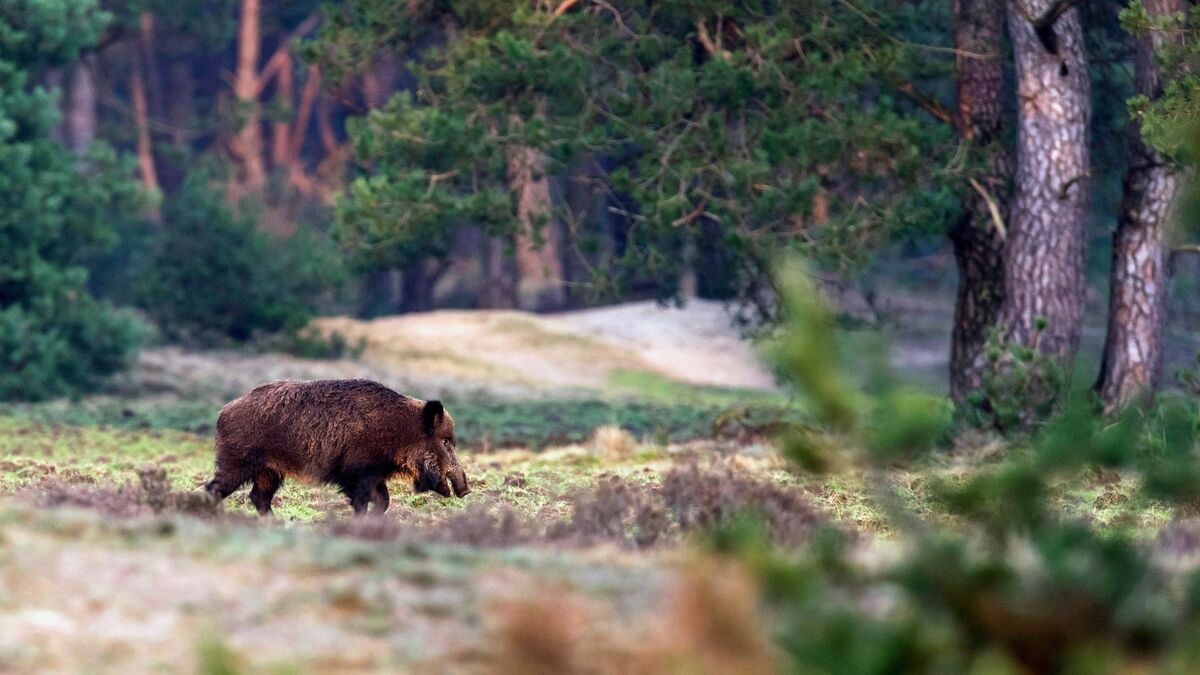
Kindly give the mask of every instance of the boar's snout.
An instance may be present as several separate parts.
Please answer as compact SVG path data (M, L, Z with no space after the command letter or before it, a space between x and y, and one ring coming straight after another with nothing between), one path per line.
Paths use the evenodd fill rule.
M447 484L446 477L436 471L427 469L421 470L420 474L414 482L414 492L419 493L433 491L444 497L448 497L452 495L451 491Z
M471 492L468 481L466 477L465 472L460 466L457 466L449 472L449 479L454 492L459 498L464 497Z

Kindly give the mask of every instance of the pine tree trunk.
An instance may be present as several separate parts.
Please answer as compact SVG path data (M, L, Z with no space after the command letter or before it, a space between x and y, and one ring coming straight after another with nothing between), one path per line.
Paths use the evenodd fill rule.
M172 64L168 70L168 77L171 94L166 112L171 127L169 133L172 144L179 149L184 149L190 140L187 128L194 123L197 107L195 101L196 84L189 63L180 61Z
M289 179L293 186L305 194L311 194L314 188L312 181L305 172L300 158L316 99L319 92L321 77L318 65L309 65L305 83L301 93L300 100L288 144Z
M272 123L272 163L276 170L285 173L290 172L290 125L287 119L278 119ZM289 108L293 105L294 93L292 66L292 59L289 52L283 56L284 64L280 69L276 77L276 84L275 97L285 106Z
M65 129L67 146L77 154L83 154L95 139L97 128L97 88L93 70L95 63L94 56L88 55L80 59L73 68L70 77Z
M1090 85L1079 10L1073 6L1048 23L1042 18L1058 4L1052 0L1007 2L1009 31L1016 65L1018 116L1018 135L1014 190L1004 261L1004 295L1002 321L1008 342L1038 348L1068 366L1079 344L1085 303L1085 218L1089 177L1088 131L1090 114Z
M132 52L132 66L130 72L130 88L137 139L137 153L140 177L146 190L155 194L159 189L159 185L149 125L149 113L145 74L146 70L145 63L146 45L142 43L146 37L144 33ZM156 211L149 214L152 220L157 221L159 216ZM143 21L142 26L148 25Z
M515 264L506 254L506 245L502 239L483 233L481 252L482 260L482 287L479 294L480 307L487 309L511 309L517 307L516 276Z
M516 202L518 229L516 240L516 258L518 278L517 297L521 308L535 310L563 308L565 302L562 261L559 256L560 240L557 223L553 219L550 183L545 173L546 159L543 154L529 147L517 146L508 151L508 178Z
M1135 120L1129 131L1130 165L1124 177L1122 201L1113 242L1108 329L1096 388L1108 409L1114 409L1153 392L1160 376L1162 356L1161 342L1164 319L1167 281L1163 231L1176 187L1176 173L1166 160L1142 140L1140 125ZM1138 41L1135 58L1135 92L1153 99L1161 96L1163 84L1156 60L1157 51L1162 48L1165 38L1160 32L1154 32ZM1144 4L1151 17L1161 17L1184 11L1183 3L1178 0L1146 0Z
M954 11L957 81L957 126L961 136L986 155L988 173L967 187L963 214L950 233L959 274L951 348L950 389L953 399L961 405L969 394L981 387L985 345L989 332L997 323L1004 296L1004 275L1003 262L1004 230L997 224L993 209L1003 222L1007 212L1007 197L1011 160L999 142L999 134L1003 124L1003 61L1004 9L1002 3L991 0L954 0Z
M413 262L405 267L402 272L402 282L400 308L402 313L424 312L431 311L434 305L433 290L439 274L430 268L435 264L428 260L422 259Z
M139 19L139 45L143 62L149 113L151 117L163 119L165 115L165 108L162 89L162 80L156 46L156 31L157 21L153 12L141 12Z
M237 114L242 118L242 124L233 142L233 149L242 169L242 193L258 191L264 186L266 177L263 156L263 144L259 98L258 64L261 48L260 20L261 16L259 0L242 0L238 34L237 61L234 82L234 94L238 104Z
M362 279L361 294L357 314L360 318L370 318L392 314L398 310L398 305L396 299L396 292L398 284L398 272L393 269L376 269L365 275Z

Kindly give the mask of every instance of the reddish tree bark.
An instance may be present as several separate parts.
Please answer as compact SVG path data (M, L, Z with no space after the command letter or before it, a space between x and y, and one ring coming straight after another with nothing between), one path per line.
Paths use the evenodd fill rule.
M132 61L130 75L130 88L137 139L137 153L140 177L144 187L151 193L158 193L159 185L151 137L145 75L145 47L144 42L147 38L146 30L154 25L151 21L146 21L144 14L141 23L143 30L138 43L132 51ZM152 219L157 221L158 215L155 208L150 215Z
M260 28L261 10L259 0L241 0L238 34L237 59L233 89L242 123L231 144L232 151L241 166L241 193L256 192L264 186L266 176L263 157L263 144L261 124L261 107L259 103L260 82L258 74L258 65L261 49L261 37Z
M549 182L546 172L546 157L537 150L524 146L513 146L508 152L508 174L509 184L514 196L518 228L516 238L517 296L519 306L526 309L560 309L565 303L562 263L560 257L560 239L558 223L554 222Z
M277 169L288 172L293 158L290 152L290 127L289 120L279 119L272 122L272 164ZM293 105L294 93L292 70L292 58L289 52L283 56L284 64L280 68L276 76L275 98L289 108Z

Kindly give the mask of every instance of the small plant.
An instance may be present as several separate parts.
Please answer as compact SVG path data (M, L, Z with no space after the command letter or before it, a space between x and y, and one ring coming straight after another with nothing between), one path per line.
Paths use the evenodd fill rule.
M1004 340L1002 334L995 330L989 336L985 350L986 367L983 373L982 388L970 394L967 401L966 414L969 420L978 426L992 427L1002 432L1028 430L1052 416L1061 401L1065 386L1065 375L1062 367L1055 357L1042 351L1039 346L1047 324L1045 319L1039 318L1034 325L1035 336L1030 347Z
M602 458L617 460L629 459L637 450L637 443L630 433L617 426L608 425L597 428L593 433L591 444L593 451Z

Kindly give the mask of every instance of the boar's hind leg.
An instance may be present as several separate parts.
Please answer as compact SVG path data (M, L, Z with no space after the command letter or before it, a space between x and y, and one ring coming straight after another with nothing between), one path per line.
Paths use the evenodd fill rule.
M224 467L218 462L216 474L212 480L204 487L207 492L219 501L226 498L252 478L246 471L235 470Z
M372 493L370 502L374 508L374 513L382 515L388 511L390 504L390 497L387 486L386 481L380 480L376 485Z
M255 476L252 488L250 492L250 499L260 515L266 515L272 512L271 505L274 495L282 483L282 474L272 469L264 469Z

